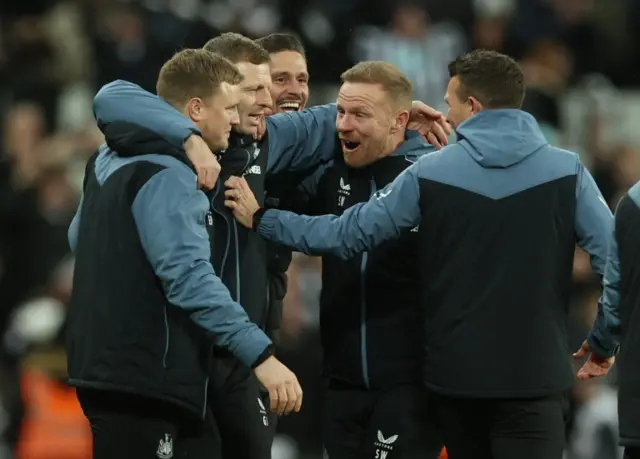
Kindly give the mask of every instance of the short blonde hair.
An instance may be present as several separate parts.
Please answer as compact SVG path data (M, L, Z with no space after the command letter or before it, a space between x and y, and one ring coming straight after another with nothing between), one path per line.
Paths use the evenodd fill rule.
M223 57L202 49L186 49L177 53L168 61L164 64L160 71L156 86L157 94L166 101L179 109L193 97L208 98L212 96L222 83L236 85L242 82L243 77L236 65Z
M365 61L357 64L344 72L341 76L342 83L360 83L376 85L380 85L384 91L388 94L393 104L402 109L410 109L412 104L413 86L411 82L398 67L390 63L382 61Z

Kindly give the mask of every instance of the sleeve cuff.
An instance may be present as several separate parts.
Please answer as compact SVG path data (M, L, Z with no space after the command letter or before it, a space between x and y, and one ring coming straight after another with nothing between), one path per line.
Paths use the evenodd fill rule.
M607 347L603 346L601 340L597 338L593 330L588 333L587 340L591 352L603 358L609 358L615 356L618 352L619 346Z
M252 369L254 369L263 363L270 357L274 355L274 348L273 344L269 344L256 360L254 362L251 366Z
M270 240L270 236L271 236L275 227L277 220L277 210L271 209L271 210L260 208L254 215L254 230L267 240Z

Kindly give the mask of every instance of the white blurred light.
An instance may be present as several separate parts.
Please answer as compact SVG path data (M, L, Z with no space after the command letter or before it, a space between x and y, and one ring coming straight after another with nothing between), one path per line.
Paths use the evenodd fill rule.
M267 6L259 6L252 9L247 13L242 16L242 26L253 35L260 36L266 35L271 33L277 29L280 23L280 15L274 8Z
M229 4L223 1L215 1L210 3L204 14L204 19L206 23L215 28L221 30L227 29L231 25L235 18L235 13Z
M322 47L328 45L335 37L335 32L328 18L321 12L317 10L312 10L305 13L301 19L301 28L306 36L314 45Z

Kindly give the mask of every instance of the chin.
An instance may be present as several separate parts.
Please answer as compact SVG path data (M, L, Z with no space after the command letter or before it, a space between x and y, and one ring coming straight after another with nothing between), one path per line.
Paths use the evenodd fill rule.
M358 168L366 166L368 163L364 159L360 157L356 154L351 153L347 153L343 151L343 158L346 165L353 168Z
M256 136L258 131L258 126L255 126L251 125L249 126L237 126L236 131L240 134L245 135Z

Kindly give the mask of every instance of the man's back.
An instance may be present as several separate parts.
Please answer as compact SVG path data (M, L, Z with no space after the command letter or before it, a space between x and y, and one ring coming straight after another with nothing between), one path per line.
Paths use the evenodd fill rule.
M542 396L570 388L573 380L566 335L566 320L576 235L581 224L598 223L591 208L580 208L577 197L583 185L582 167L576 155L548 145L532 117L518 110L493 110L477 114L458 127L459 143L425 159L420 170L420 188L423 223L420 228L424 268L424 299L426 310L426 381L432 389L449 395L498 398Z

